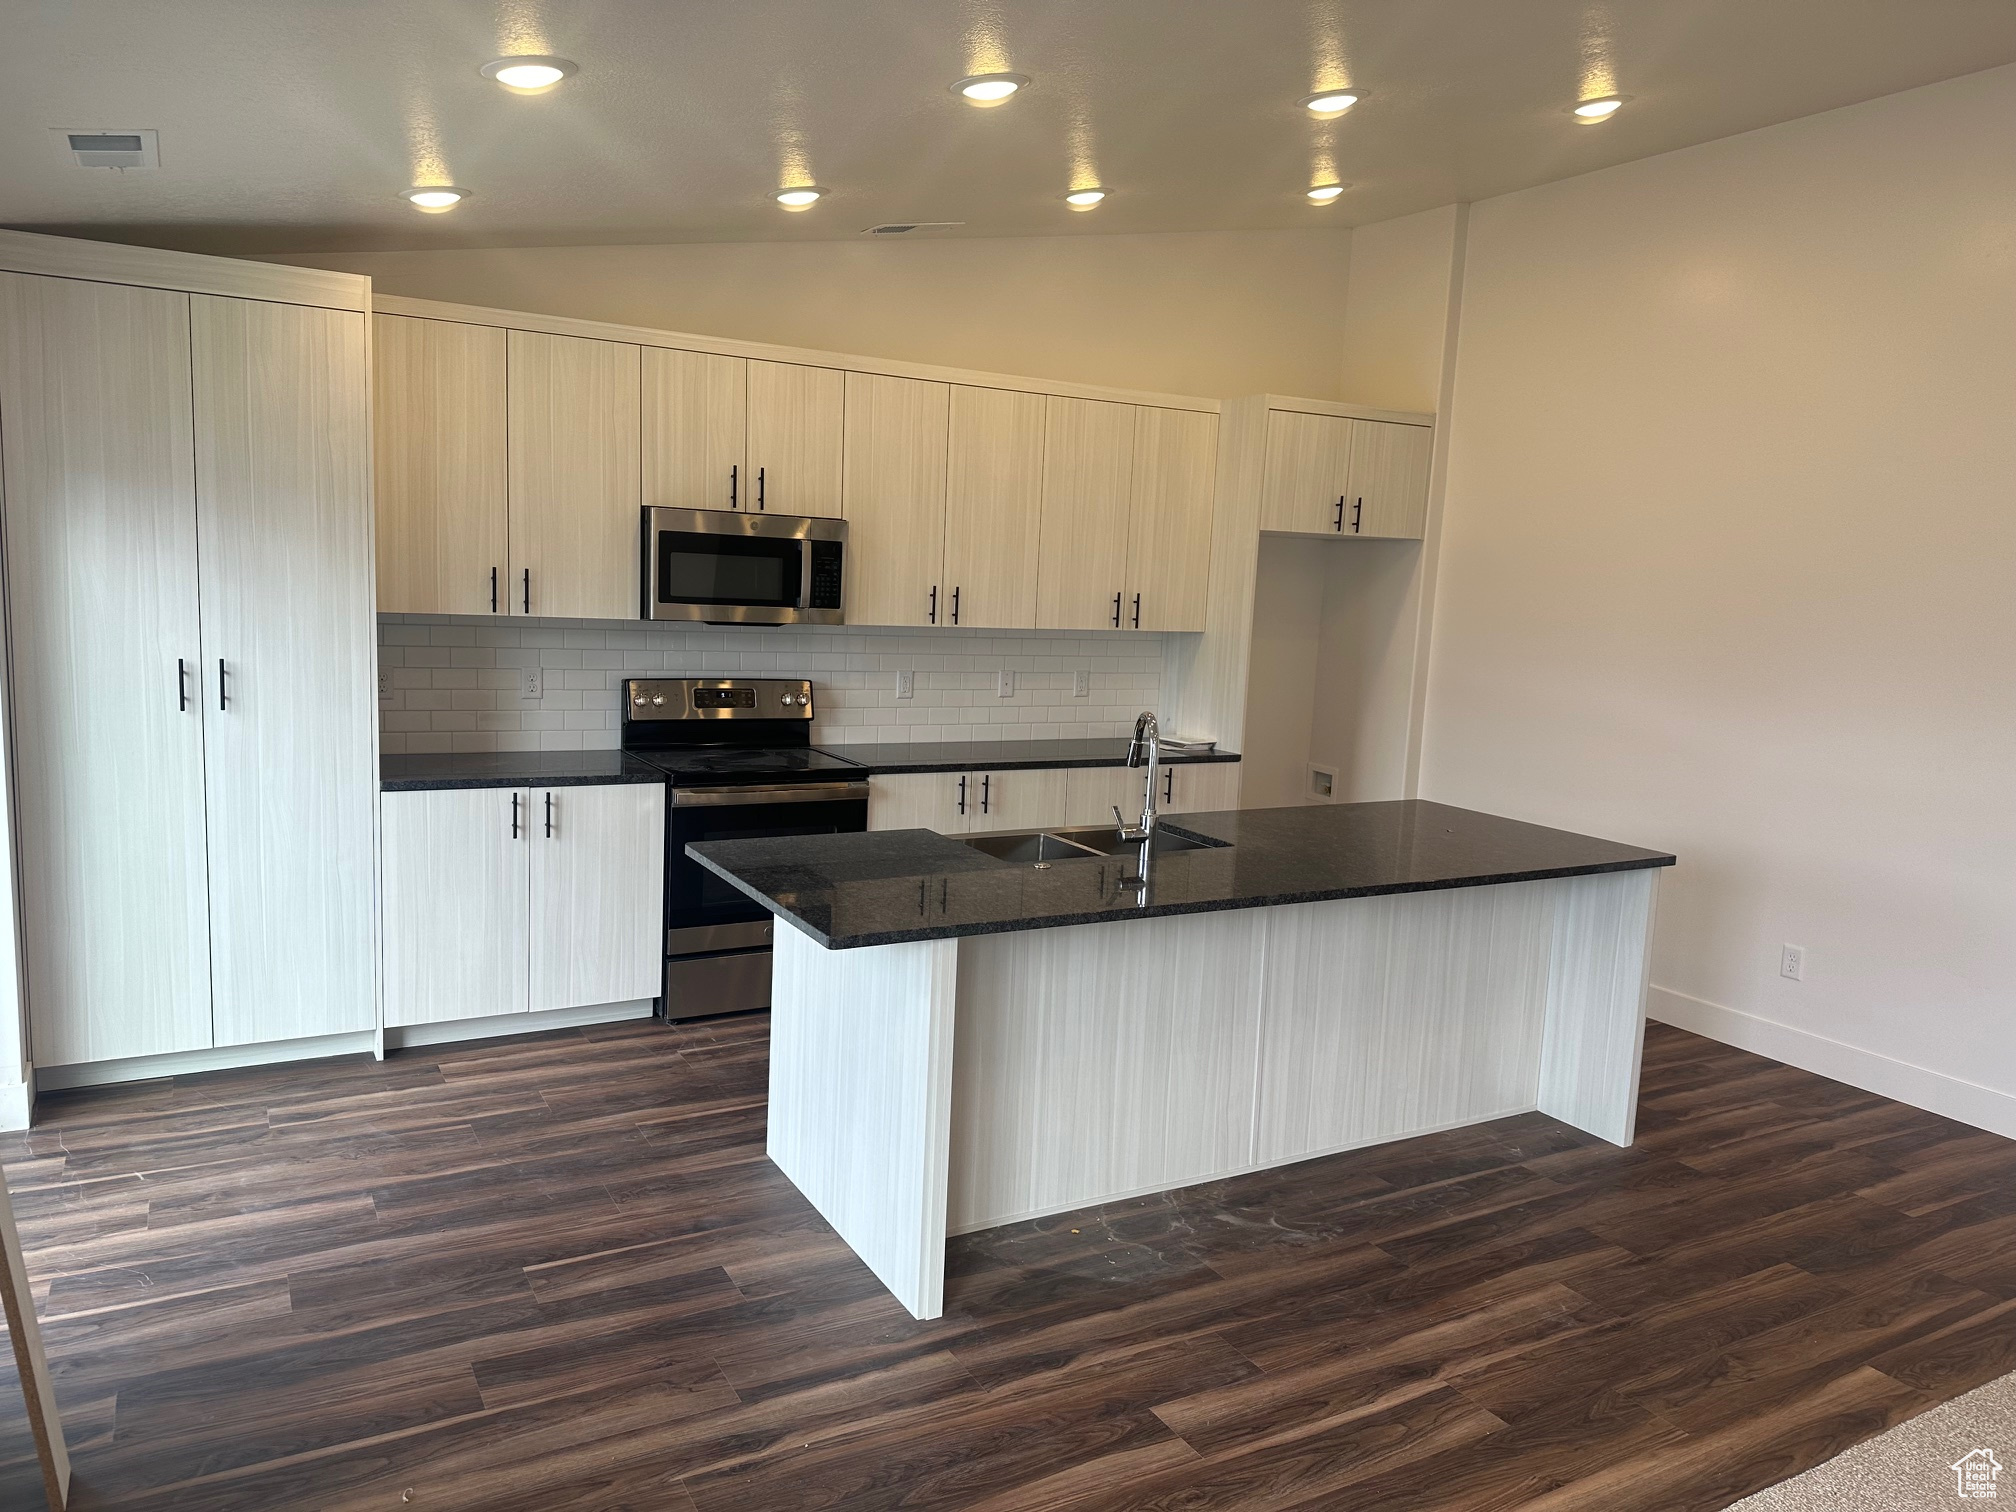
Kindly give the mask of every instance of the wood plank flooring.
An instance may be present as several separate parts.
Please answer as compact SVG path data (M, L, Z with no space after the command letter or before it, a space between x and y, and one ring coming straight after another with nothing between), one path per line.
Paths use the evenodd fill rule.
M1638 1145L1617 1151L1537 1114L965 1238L952 1248L944 1319L910 1320L763 1157L766 1023L759 1017L666 1028L641 1023L356 1060L222 1073L47 1098L35 1132L1 1137L77 1465L77 1507L227 1512L412 1508L498 1512L768 1512L772 1509L1508 1509L1715 1509L2016 1366L2016 1144L1664 1027L1650 1033ZM11 1426L0 1421L0 1501L17 1485Z

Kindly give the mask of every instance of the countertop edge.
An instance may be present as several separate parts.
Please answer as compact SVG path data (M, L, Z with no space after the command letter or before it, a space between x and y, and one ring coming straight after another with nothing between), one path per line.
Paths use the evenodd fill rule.
M1124 758L1077 757L1068 759L936 760L927 759L863 762L857 763L867 775L896 775L941 772L950 773L988 771L1082 769L1126 766ZM1165 766L1234 763L1241 761L1239 753L1214 751L1206 753L1165 753L1160 764ZM819 748L847 760L846 746L829 746Z

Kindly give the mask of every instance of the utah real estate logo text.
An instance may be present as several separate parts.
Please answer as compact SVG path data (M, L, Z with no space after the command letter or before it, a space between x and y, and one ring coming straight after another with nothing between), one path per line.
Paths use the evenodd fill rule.
M1993 1500L1997 1498L1997 1480L2002 1468L1992 1451L1984 1448L1976 1448L1951 1467L1956 1476L1958 1496L1962 1499Z

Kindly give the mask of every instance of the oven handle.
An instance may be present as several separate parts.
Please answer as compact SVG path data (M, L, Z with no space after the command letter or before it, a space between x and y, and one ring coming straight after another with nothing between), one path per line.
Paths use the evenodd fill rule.
M865 781L821 784L795 784L787 786L735 786L701 787L674 786L670 792L674 807L703 806L744 806L748 805L838 801L869 798L871 785Z

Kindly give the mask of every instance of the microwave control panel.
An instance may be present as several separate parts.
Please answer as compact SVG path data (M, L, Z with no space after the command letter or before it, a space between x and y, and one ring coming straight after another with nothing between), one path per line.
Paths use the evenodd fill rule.
M844 546L842 542L813 540L806 543L809 557L804 604L805 608L838 610L842 608L842 569Z

